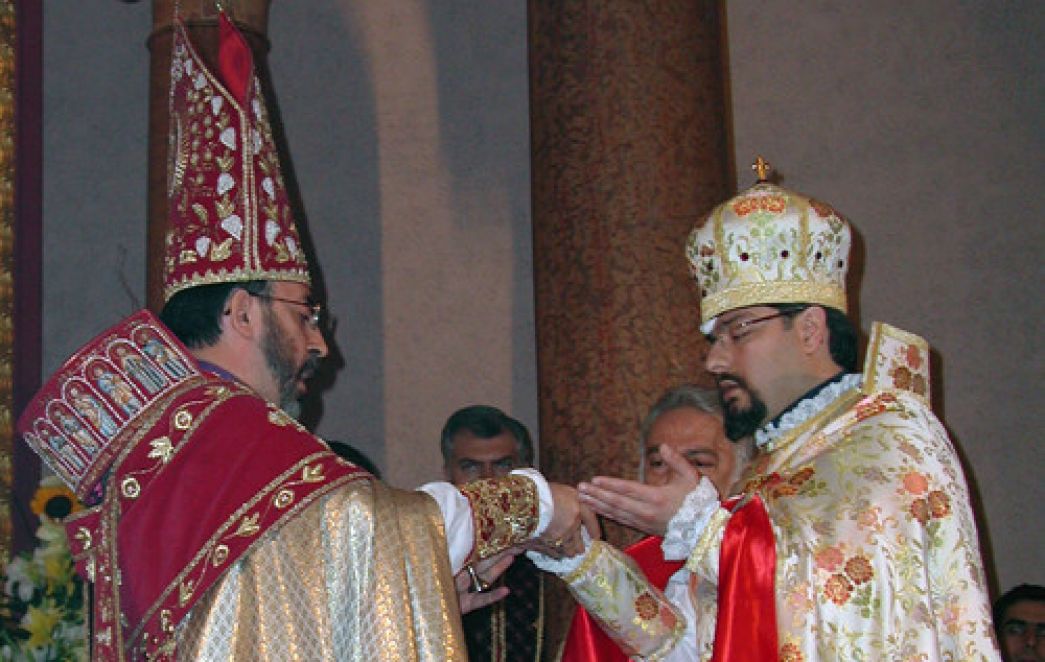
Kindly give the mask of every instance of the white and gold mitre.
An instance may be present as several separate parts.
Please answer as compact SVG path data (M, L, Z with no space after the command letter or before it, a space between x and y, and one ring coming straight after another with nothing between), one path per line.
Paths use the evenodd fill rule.
M756 305L791 303L819 304L846 312L845 280L850 248L850 230L848 222L830 206L766 181L769 165L760 156L754 167L760 178L755 185L715 208L689 236L685 249L692 273L700 287L702 328L708 328L717 316L730 310Z

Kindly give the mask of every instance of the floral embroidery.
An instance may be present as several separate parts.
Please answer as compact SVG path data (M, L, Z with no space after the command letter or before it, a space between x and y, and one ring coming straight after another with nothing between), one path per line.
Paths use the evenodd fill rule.
M910 508L910 512L913 517L924 525L928 523L930 517L929 506L926 499L918 499L911 504Z
M917 495L924 494L928 489L928 479L922 474L918 472L910 472L903 477L903 484L905 489L912 494Z
M797 487L789 483L785 483L774 488L770 492L770 496L773 498L779 498L797 495L799 491Z
M536 528L539 515L538 495L535 483L525 476L512 475L502 478L477 481L461 488L461 493L471 502L476 536L476 554L482 559L523 540L527 539Z
M792 642L788 642L781 647L780 652L780 662L804 662L805 659L798 645Z
M787 201L783 196L767 195L766 196L746 197L736 201L733 206L733 210L736 215L742 217L746 216L756 211L777 214L784 212Z
M840 606L846 603L850 596L853 587L849 580L843 574L833 574L827 581L824 587L825 594L831 601Z
M824 549L815 555L815 560L818 568L830 572L834 572L844 562L844 555L838 547L832 546Z
M809 201L810 205L816 213L816 214L822 218L840 217L841 215L830 206L817 200L810 198Z
M942 519L951 514L951 506L950 497L944 492L940 490L935 490L929 493L927 497L918 499L911 503L910 508L910 514L923 525L927 524L932 519Z
M674 629L678 623L678 617L672 610L665 606L660 606L660 620L663 626L668 629Z
M906 351L906 358L907 362L914 370L918 370L921 366L922 362L921 353L917 347L913 345L908 345Z
M856 404L855 411L857 422L861 422L867 419L880 414L888 410L891 405L895 405L897 401L896 397L892 394L888 393L882 393L872 399Z
M893 367L889 374L893 379L894 387L903 390L911 390L912 375L910 369L903 365Z
M652 620L658 616L658 603L650 593L644 592L635 599L634 607L637 614L642 620L647 621Z
M806 467L801 470L792 476L789 480L790 483L797 486L803 484L815 475L815 470L811 467Z
M929 494L928 499L928 505L930 513L933 518L940 519L950 514L950 500L948 496L944 491L936 490Z
M864 555L856 555L849 559L845 565L845 573L854 584L859 585L866 583L872 579L874 575L873 568L869 560Z

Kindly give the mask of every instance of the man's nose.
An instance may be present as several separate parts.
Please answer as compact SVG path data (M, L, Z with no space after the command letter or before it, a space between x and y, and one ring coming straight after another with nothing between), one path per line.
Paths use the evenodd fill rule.
M725 343L721 341L711 342L705 360L705 366L708 372L716 375L727 372L729 355L729 350L726 348Z
M309 352L316 355L320 358L327 357L329 349L323 333L321 329L313 329L309 328L309 341L308 348Z
M493 465L488 463L481 464L479 479L491 479L496 477Z

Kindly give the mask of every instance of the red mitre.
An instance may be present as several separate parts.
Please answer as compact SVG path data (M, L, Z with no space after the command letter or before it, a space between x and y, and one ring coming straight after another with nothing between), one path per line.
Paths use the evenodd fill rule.
M183 23L175 21L170 73L170 132L168 174L168 203L170 227L166 239L164 271L164 302L181 290L200 285L257 280L274 280L310 283L309 269L289 202L259 80L255 73L249 45L224 14L220 12L219 76L209 71L189 40Z
M19 419L17 429L24 439L64 482L86 503L95 503L92 493L118 455L129 446L153 406L187 383L202 380L203 375L188 351L150 312L143 310L129 317L94 338L63 364L31 401Z

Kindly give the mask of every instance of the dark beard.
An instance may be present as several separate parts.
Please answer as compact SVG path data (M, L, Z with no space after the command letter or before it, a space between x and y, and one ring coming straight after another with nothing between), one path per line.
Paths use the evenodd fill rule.
M276 379L279 386L279 407L295 419L300 413L301 407L296 386L298 377L307 371L310 373L314 371L318 363L318 356L310 355L307 361L300 368L296 367L287 348L289 344L276 319L270 312L267 319L267 329L262 342L262 348L269 370Z
M767 406L750 388L741 378L733 375L723 375L718 379L727 379L734 382L748 395L749 403L746 409L738 409L737 405L724 402L720 389L719 396L724 414L724 430L728 440L737 441L753 434L760 427L767 417Z

